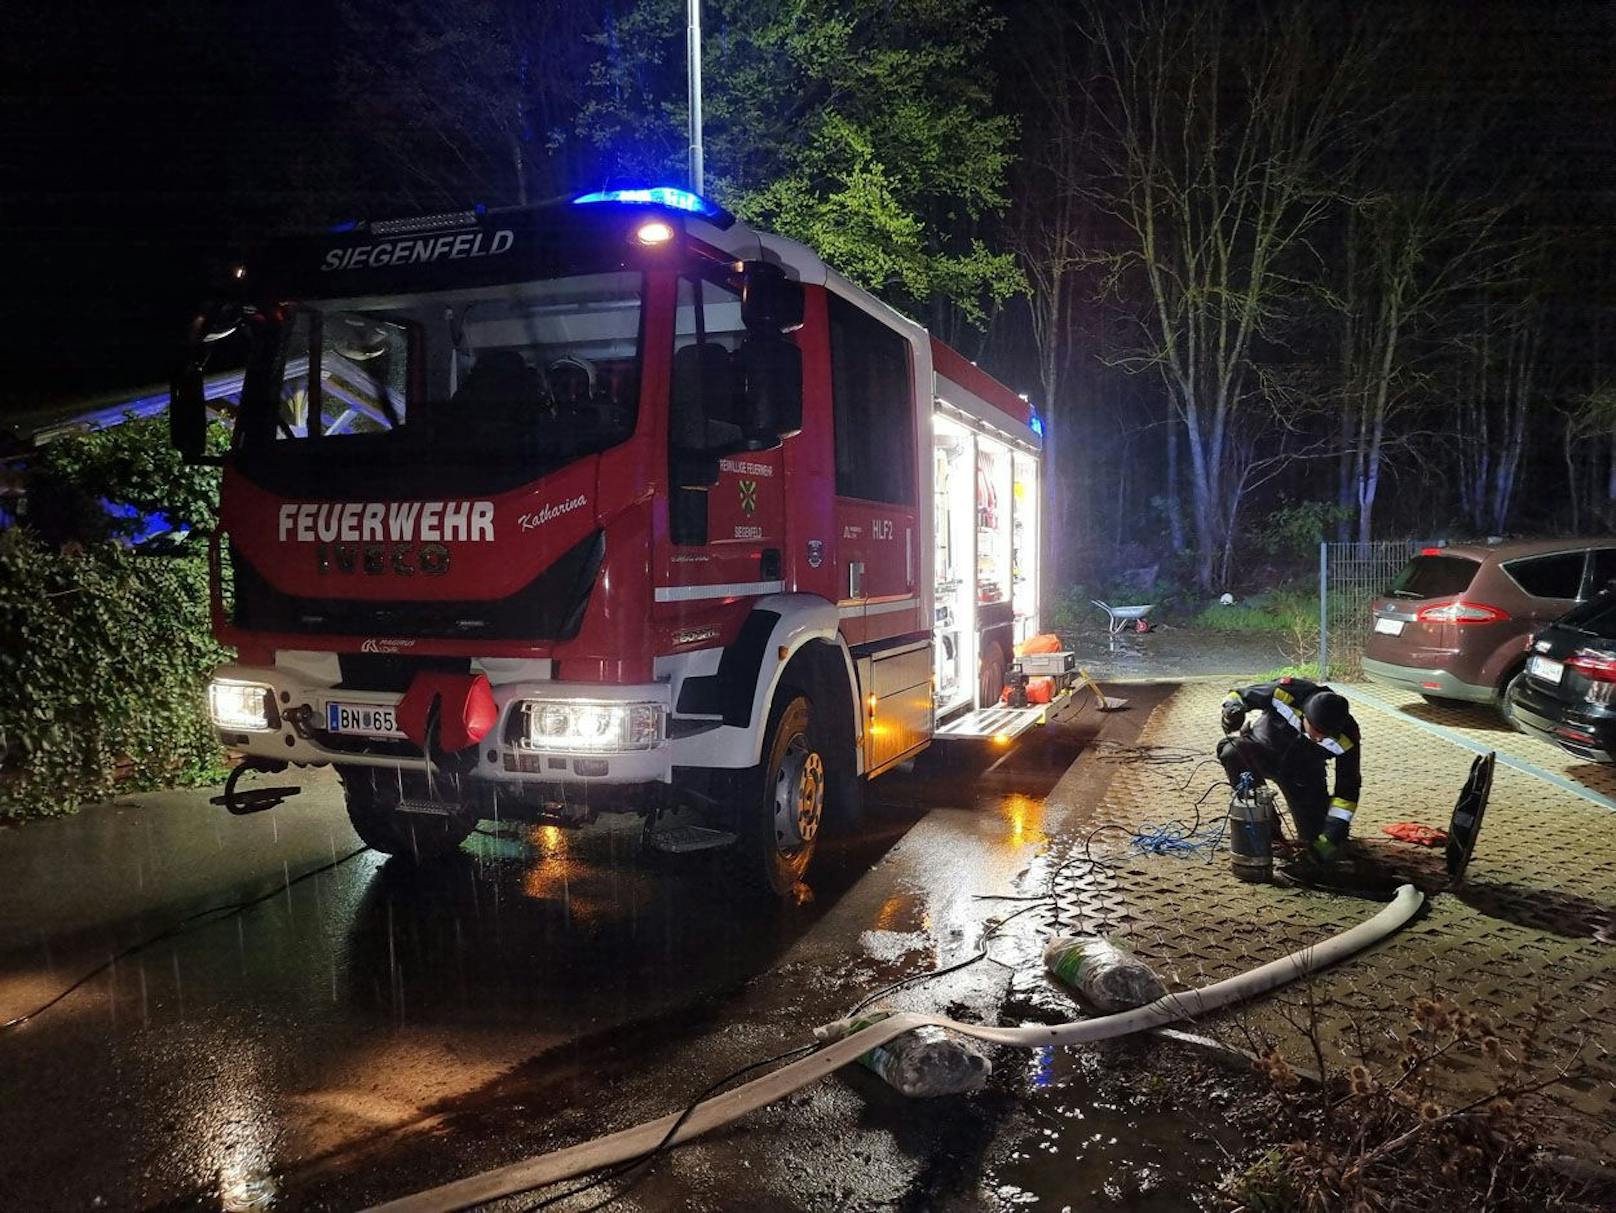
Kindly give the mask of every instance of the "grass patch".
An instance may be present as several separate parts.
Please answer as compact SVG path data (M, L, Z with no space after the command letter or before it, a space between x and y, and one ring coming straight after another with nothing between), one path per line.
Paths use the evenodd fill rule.
M1320 677L1317 661L1288 664L1264 672L1256 681L1261 682L1276 681L1284 677L1301 678L1314 682ZM1346 662L1331 659L1325 681L1349 682L1356 680L1356 675Z
M1285 591L1248 602L1227 606L1215 604L1204 609L1195 616L1190 626L1214 632L1237 634L1292 634L1300 628L1317 627L1318 601L1316 595Z

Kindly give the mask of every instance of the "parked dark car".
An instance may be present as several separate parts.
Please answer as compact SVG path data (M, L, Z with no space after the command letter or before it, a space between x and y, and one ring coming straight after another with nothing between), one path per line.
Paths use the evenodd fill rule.
M1616 583L1616 537L1601 540L1515 541L1493 545L1471 544L1424 549L1411 560L1385 595L1373 601L1363 666L1369 680L1420 693L1428 698L1499 704L1509 714L1504 692L1524 671L1533 634L1580 602Z
M1513 720L1523 732L1557 744L1575 756L1603 763L1616 762L1616 591L1610 591L1582 604L1535 636L1524 676L1513 683L1508 696Z

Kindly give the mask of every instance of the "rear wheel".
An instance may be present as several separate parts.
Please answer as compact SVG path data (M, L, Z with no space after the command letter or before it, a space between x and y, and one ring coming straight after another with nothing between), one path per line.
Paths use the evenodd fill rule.
M1515 673L1504 682L1497 708L1504 721L1518 732L1524 732L1516 717L1511 696L1525 680L1525 672L1523 668Z
M787 688L777 698L765 740L762 763L743 782L743 793L736 808L738 840L732 852L734 874L742 892L780 900L787 899L806 873L814 853L823 819L827 784L825 745L812 703L807 696Z
M375 850L415 863L427 863L455 852L476 826L475 815L458 802L435 799L425 777L381 768L341 767L339 771L344 787L347 810L353 828L365 844ZM413 812L399 808L404 800L442 805L442 812Z

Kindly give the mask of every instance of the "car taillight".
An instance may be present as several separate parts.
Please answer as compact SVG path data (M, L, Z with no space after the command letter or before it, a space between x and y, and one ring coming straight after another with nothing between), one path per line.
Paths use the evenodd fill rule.
M1416 620L1427 623L1482 624L1505 621L1509 618L1508 612L1485 604L1459 601L1425 608L1417 612Z
M1579 649L1565 660L1566 668L1573 669L1591 680L1598 682L1616 683L1616 654L1590 649Z

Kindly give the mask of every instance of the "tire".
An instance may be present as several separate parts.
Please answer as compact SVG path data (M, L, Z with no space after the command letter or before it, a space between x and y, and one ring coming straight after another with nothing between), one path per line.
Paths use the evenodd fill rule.
M1525 732L1517 720L1509 696L1523 682L1526 672L1522 670L1516 672L1504 682L1499 700L1496 706L1501 717L1515 732Z
M730 851L730 871L737 889L746 897L778 903L790 901L812 862L823 820L827 782L824 757L825 745L810 698L793 688L783 688L774 703L763 749L763 761L742 780L736 820L737 842Z
M1005 678L1005 661L1003 649L997 641L993 641L984 646L979 668L979 707L989 707L997 705L1002 698Z
M401 796L429 798L430 794L426 778L412 774L399 775L383 768L339 767L349 819L360 839L373 850L422 866L455 853L476 826L476 816L459 804L445 803L445 815L400 812L397 806Z

